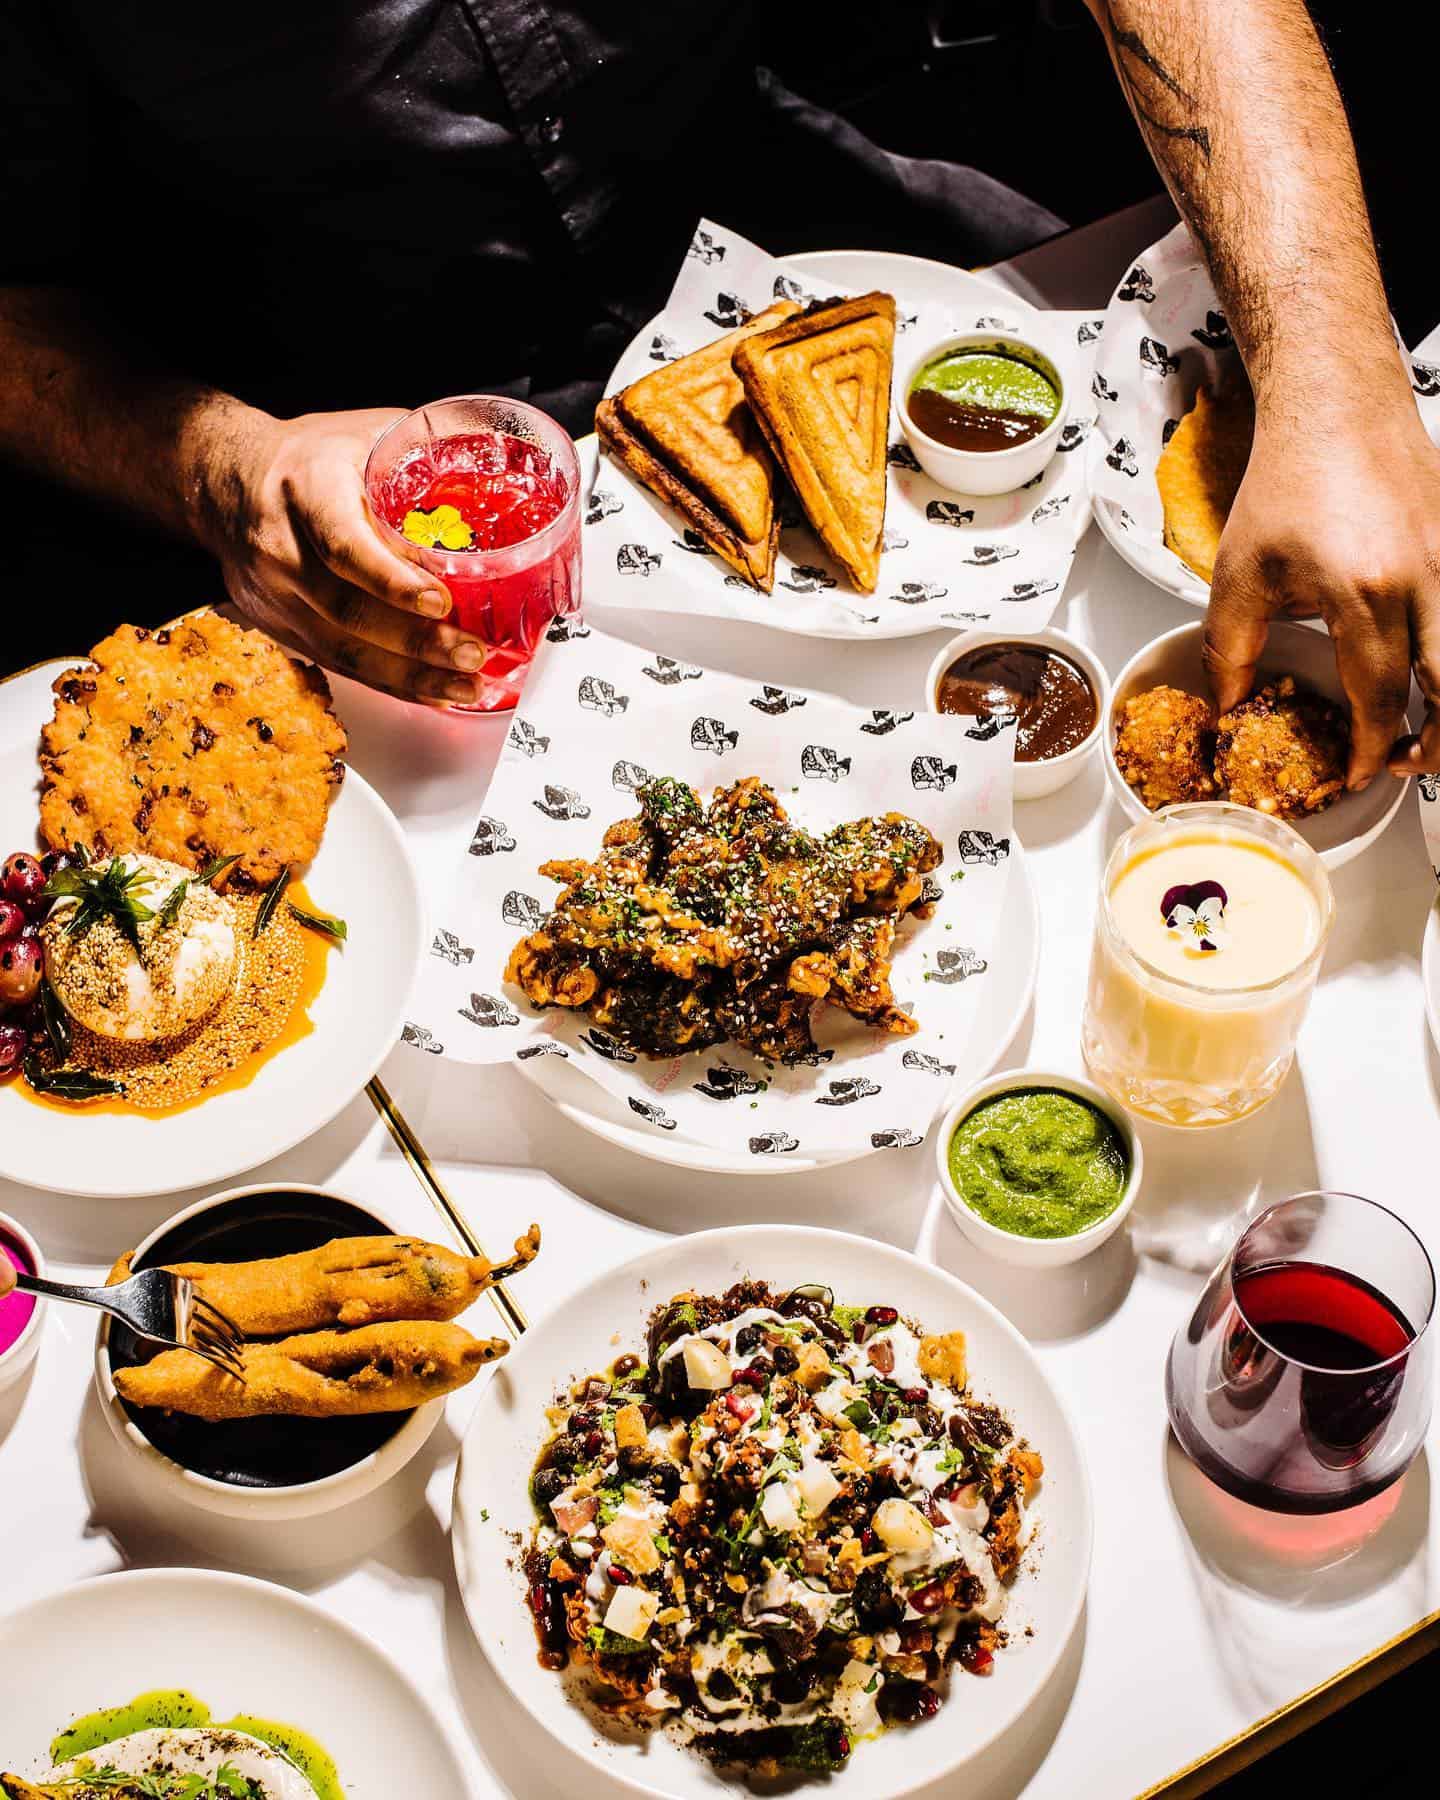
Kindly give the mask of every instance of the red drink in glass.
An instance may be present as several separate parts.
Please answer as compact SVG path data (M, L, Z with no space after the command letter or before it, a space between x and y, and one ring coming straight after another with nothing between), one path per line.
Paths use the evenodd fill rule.
M1431 1406L1431 1369L1427 1331L1436 1299L1435 1277L1424 1248L1403 1221L1383 1208L1351 1195L1317 1192L1279 1203L1254 1220L1209 1283L1189 1324L1174 1339L1166 1374L1170 1421L1182 1448L1209 1478L1244 1502L1273 1511L1307 1514L1331 1512L1371 1499L1402 1475L1424 1442Z
M366 467L366 494L378 527L394 548L441 578L453 599L452 622L481 640L490 650L480 675L479 710L496 711L514 707L535 648L552 620L578 610L580 595L580 483L578 459L570 437L547 415L521 402L486 395L441 400L406 416L387 429L374 446Z

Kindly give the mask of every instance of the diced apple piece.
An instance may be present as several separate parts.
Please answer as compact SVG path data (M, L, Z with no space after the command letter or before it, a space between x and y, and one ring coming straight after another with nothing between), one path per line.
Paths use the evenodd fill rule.
M906 1552L929 1550L934 1538L934 1531L929 1522L912 1503L892 1496L880 1502L873 1519L873 1528L880 1539L891 1551Z
M732 1385L732 1375L728 1359L716 1345L704 1338L692 1337L685 1341L683 1353L687 1383L693 1391L716 1391L728 1388Z
M807 1516L813 1518L821 1516L840 1492L842 1486L827 1466L819 1461L810 1460L803 1465L792 1485L803 1502Z
M602 1623L608 1631L633 1640L644 1640L659 1609L659 1596L633 1585L616 1588Z
M573 1488L564 1491L551 1502L551 1511L557 1528L567 1536L572 1536L585 1525L593 1521L598 1511L598 1500L593 1494L578 1496Z
M773 1531L791 1533L800 1529L801 1519L787 1484L777 1482L772 1484L765 1490L761 1503L761 1514L767 1526Z

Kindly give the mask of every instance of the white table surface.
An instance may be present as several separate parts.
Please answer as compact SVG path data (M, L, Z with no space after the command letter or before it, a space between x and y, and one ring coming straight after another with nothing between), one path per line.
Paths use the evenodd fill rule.
M750 1180L682 1173L618 1151L562 1119L513 1068L461 1068L401 1045L381 1073L452 1195L493 1253L538 1219L546 1247L513 1291L536 1319L598 1269L628 1257L662 1234L738 1222L784 1220L864 1232L931 1256L998 1303L1030 1337L1081 1425L1096 1491L1096 1544L1088 1614L1022 1740L992 1752L965 1779L972 1800L1137 1795L1440 1608L1440 1563L1429 1554L1436 1514L1426 1457L1378 1502L1331 1520L1286 1520L1232 1503L1192 1471L1168 1440L1161 1381L1168 1341L1241 1220L1275 1198L1317 1185L1350 1188L1393 1206L1440 1252L1427 1174L1440 1160L1440 1071L1423 1025L1417 958L1434 886L1412 803L1378 845L1335 877L1340 916L1294 1071L1274 1104L1246 1124L1198 1137L1146 1130L1147 1183L1128 1230L1078 1267L1037 1275L1004 1269L968 1247L941 1209L928 1148L810 1174ZM617 1797L621 1790L562 1751L511 1701L471 1640L458 1595L446 1539L454 1459L474 1398L461 1393L426 1452L390 1489L318 1524L255 1529L156 1504L114 1444L90 1387L92 1336L84 1314L52 1307L33 1378L0 1398L0 1519L7 1605L124 1565L189 1564L241 1568L312 1593L398 1656L453 1728L476 1795ZM1004 1060L1079 1071L1078 1026L1098 875L1121 823L1096 764L1063 793L1016 808L1044 918L1036 1004ZM407 830L426 881L441 895L481 800L503 724L422 714L340 682L354 765L385 794ZM826 687L864 705L916 706L937 637L863 647L819 644L713 620L629 620L610 613L600 624L681 657L778 682ZM312 1181L382 1204L409 1228L438 1234L431 1206L364 1095L300 1149L244 1178ZM1092 643L1113 672L1141 642L1195 615L1130 572L1091 530L1055 622ZM103 1203L51 1198L0 1182L0 1206L28 1222L61 1274L91 1274L190 1197ZM1133 252L1156 234L1153 211L1038 254L1066 287L1027 284L1068 304L1099 304Z

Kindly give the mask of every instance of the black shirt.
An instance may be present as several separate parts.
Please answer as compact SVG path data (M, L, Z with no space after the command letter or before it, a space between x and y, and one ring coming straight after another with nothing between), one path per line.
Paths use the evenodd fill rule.
M973 171L894 157L787 91L758 61L776 31L743 0L121 0L0 0L0 282L78 285L165 365L286 417L308 410L416 404L445 393L502 390L531 397L583 432L603 378L630 337L664 300L697 217L707 213L774 249L876 245L976 262L1011 253L1059 228L1060 220ZM16 552L15 504L0 497L0 524Z

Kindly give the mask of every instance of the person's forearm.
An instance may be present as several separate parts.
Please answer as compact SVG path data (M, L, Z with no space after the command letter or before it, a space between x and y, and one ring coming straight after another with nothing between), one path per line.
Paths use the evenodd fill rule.
M1297 382L1323 365L1329 385L1353 373L1373 392L1408 393L1408 382L1396 350L1347 120L1321 44L1301 0L1086 0L1106 35L1122 87L1161 174L1203 251L1262 408L1289 411Z
M0 288L0 457L140 516L168 531L210 543L215 535L216 514L226 505L223 470L233 468L267 417L227 394L177 377L135 359L100 328L83 296L58 288Z

